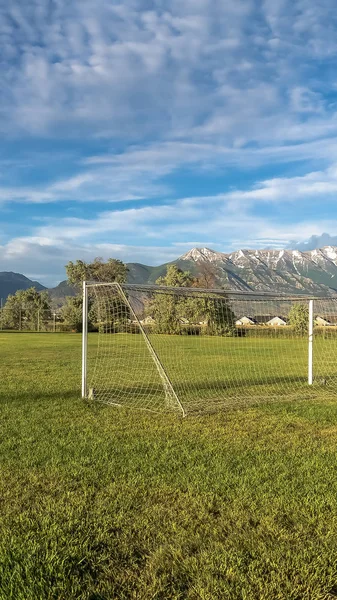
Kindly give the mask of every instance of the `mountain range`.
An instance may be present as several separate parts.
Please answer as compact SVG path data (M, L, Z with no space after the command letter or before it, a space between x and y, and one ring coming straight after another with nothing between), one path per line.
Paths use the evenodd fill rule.
M139 263L128 263L128 283L153 284L161 276L165 275L167 266L173 264L185 271L189 271L196 276L205 276L205 272L211 275L214 285L230 290L277 292L281 294L312 294L320 296L332 296L337 295L337 246L328 245L318 249L302 251L297 249L273 250L240 250L230 253L221 253L208 248L193 248L175 261L158 266L150 266ZM39 283L31 280L20 274L8 272L0 272L0 297L4 301L9 294L13 294L18 289L26 289L32 285L39 290L47 289ZM67 295L75 295L75 291L65 280L49 291L55 305L61 305Z
M229 290L255 291L262 291L292 294L311 294L323 296L337 295L337 246L326 246L322 248L304 252L297 250L240 250L227 254L215 251L208 248L194 248L170 264L174 264L183 270L188 270L195 275L204 274L205 270L212 274L216 285ZM129 266L129 283L154 283L158 277L166 273L167 264L156 267L150 267L131 262Z

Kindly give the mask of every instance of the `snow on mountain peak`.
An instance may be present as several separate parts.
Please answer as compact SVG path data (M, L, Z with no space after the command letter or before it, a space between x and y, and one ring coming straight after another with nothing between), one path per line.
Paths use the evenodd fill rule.
M198 262L203 261L214 261L218 260L222 258L222 254L208 248L204 247L205 248L193 248L188 252L181 257L181 260L190 260Z
M192 261L198 263L215 263L224 264L230 261L237 268L242 269L253 268L254 263L259 269L263 264L268 268L274 270L285 269L294 269L296 273L300 274L304 266L307 270L311 261L314 265L318 265L323 269L327 268L328 263L333 263L337 267L337 246L326 246L322 248L309 251L291 250L248 250L240 249L229 254L218 252L206 247L200 248L193 248L181 257L180 260Z
M316 249L309 252L310 255L312 259L316 262L318 261L323 264L323 263L327 261L327 260L333 262L336 266L337 264L337 247L335 246L325 246L320 249Z
M337 251L336 247L332 246L327 246L323 248L323 250L324 254L333 261L337 259Z
M328 245L320 249L303 251L297 249L293 250L285 249L239 249L229 254L215 251L205 247L200 248L194 247L179 259L196 263L196 271L204 265L213 264L221 285L225 282L229 289L272 291L282 293L317 293L318 295L335 296L337 291L337 283L335 288L332 282L337 281L337 246Z

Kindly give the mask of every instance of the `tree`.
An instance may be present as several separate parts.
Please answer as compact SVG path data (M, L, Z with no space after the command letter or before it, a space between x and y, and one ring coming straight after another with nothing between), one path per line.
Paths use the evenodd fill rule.
M149 304L146 312L154 318L155 323L154 328L157 333L178 334L182 332L181 321L184 319L188 320L190 324L199 325L200 322L206 322L206 327L203 331L210 335L233 335L234 329L235 317L229 306L227 299L205 294L198 296L171 292L171 293L156 292ZM199 280L191 275L189 272L184 272L173 264L167 268L166 276L160 278L155 282L159 285L170 287L186 287L188 288L197 287Z
M215 335L230 336L234 335L235 329L235 322L236 318L234 313L231 309L226 297L212 296L210 295L199 302L198 310L201 317L200 319L207 323L206 327L203 331L208 335ZM195 282L194 287L209 289L214 289L217 285L218 276L216 268L208 262L204 262L199 265L198 270L198 276Z
M179 319L181 315L181 307L182 299L177 295L169 293L156 292L149 302L146 308L146 313L152 316L155 322L154 330L158 333L177 334L180 330L180 324ZM190 287L194 280L192 276L189 272L184 272L175 265L167 266L166 275L160 277L156 280L156 284L165 287Z
M209 289L214 289L217 285L217 273L216 269L213 265L208 262L202 262L198 267L198 276L195 281L194 287Z
M81 292L81 288L83 281L110 282L124 283L126 280L128 269L125 263L117 259L110 258L105 262L100 258L95 258L91 264L78 259L75 263L71 261L66 265L66 271L69 283L78 289L78 295L74 297L67 297L66 302L62 311L62 315L66 323L74 330L79 332L82 331L82 308L83 304ZM113 315L118 312L116 302L111 306L107 315L107 307L104 308L104 319L100 313L100 307L98 302L93 295L89 294L88 301L89 310L88 319L88 327L92 329L97 321L112 323Z
M289 325L291 325L294 331L298 335L303 336L308 334L309 320L309 309L307 305L303 304L294 304L291 309L289 313L288 318Z
M51 305L49 295L47 291L38 292L33 286L25 290L19 290L13 295L9 295L5 304L3 311L4 315L3 326L15 329L22 329L22 328L35 330L44 328L46 324L51 318Z
M175 265L167 266L167 271L165 276L160 277L156 280L156 284L158 285L170 287L191 287L196 281L196 280L189 271L184 272Z
M74 264L71 260L66 266L66 270L68 282L78 288L79 288L84 280L89 281L112 282L124 283L126 280L128 269L125 263L117 259L109 258L105 263L102 258L95 258L92 263L87 263L81 260L77 260Z
M205 332L210 335L233 336L235 331L235 322L236 318L234 313L230 307L226 297L221 298L212 296L203 300L204 304L204 308L205 320L207 324Z
M61 310L61 316L64 321L73 331L80 332L82 331L82 322L83 318L82 314L83 302L82 296L78 295L73 297L66 297L66 301Z
M150 302L147 308L147 313L153 317L155 322L154 328L157 333L176 334L180 333L181 328L180 319L185 317L184 310L187 299L174 293L168 293L156 292ZM183 271L174 265L169 265L167 269L166 275L161 277L156 280L156 284L165 287L191 287L195 280L191 274Z

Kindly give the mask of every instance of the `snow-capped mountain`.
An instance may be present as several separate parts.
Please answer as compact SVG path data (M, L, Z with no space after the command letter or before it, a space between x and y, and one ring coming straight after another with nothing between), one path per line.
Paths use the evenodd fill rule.
M158 278L166 274L167 267L172 264L205 280L207 274L211 276L212 284L223 287L229 290L256 291L265 291L286 294L312 294L320 296L337 296L337 246L327 245L321 248L304 251L298 249L290 250L251 250L241 249L228 254L215 251L208 248L193 248L173 262L153 267L137 263L128 263L128 282L133 283L147 283L154 284ZM11 273L0 273L0 297L5 299L8 293L14 293L18 289L25 289L33 285L38 289L46 289L40 284L29 280L22 275ZM61 282L56 288L49 290L55 304L62 304L66 295L72 295L76 292L65 282Z
M215 262L219 261L221 256L224 260L226 257L226 255L215 251L208 248L193 248L181 257L182 260L190 260L198 262Z
M224 285L230 289L269 291L275 291L285 293L310 293L320 295L333 295L337 293L337 246L326 246L322 248L308 251L292 250L240 250L227 254L222 253L206 248L194 248L178 259L177 263L183 263L194 272L198 272L201 265L208 264L213 271L219 285Z

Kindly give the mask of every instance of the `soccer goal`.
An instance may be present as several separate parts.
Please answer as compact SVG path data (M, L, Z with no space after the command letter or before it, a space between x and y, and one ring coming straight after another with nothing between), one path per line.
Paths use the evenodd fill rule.
M254 292L230 292L221 290L109 283L83 283L82 397L105 403L158 412L175 412L184 415L196 411L213 411L221 408L273 401L284 401L299 398L313 398L322 393L336 394L337 390L337 296L318 298L303 296L290 297Z

